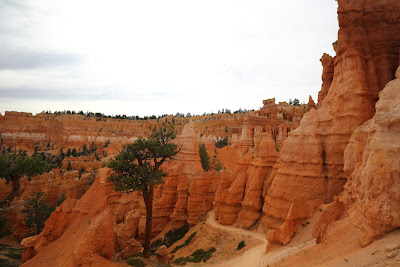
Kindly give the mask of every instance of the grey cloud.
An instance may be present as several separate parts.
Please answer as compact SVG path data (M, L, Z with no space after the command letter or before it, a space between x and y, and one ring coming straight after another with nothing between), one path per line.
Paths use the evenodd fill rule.
M72 101L101 100L112 100L135 101L145 101L145 100L162 98L167 94L163 92L157 92L148 94L140 93L132 93L128 95L118 92L118 90L106 89L90 89L86 88L72 89L71 88L65 89L50 89L19 87L21 88L4 88L0 87L0 99L5 100L47 100L68 101Z
M0 99L15 100L21 99L30 100L72 100L77 98L84 99L88 97L91 92L85 93L84 89L80 91L76 90L59 90L61 89L55 90L49 89L27 88L0 88Z
M83 57L79 55L65 53L49 52L45 51L25 50L16 48L12 49L0 46L0 69L28 69L44 67L53 66L76 64L82 61Z
M42 49L47 44L43 43L38 47L33 46L35 35L31 32L34 27L29 18L35 14L39 14L40 10L33 10L30 6L23 2L4 0L0 0L0 70L9 69L29 69L53 66L76 64L83 60L83 56L69 53L55 51Z

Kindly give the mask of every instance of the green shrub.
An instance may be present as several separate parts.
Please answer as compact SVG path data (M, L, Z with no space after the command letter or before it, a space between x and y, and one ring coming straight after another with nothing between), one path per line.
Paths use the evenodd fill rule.
M217 138L217 140L215 142L215 146L219 148L221 148L228 145L228 141L227 137L223 137L225 138Z
M192 259L191 262L197 263L201 262L206 253L206 251L202 249L199 249L197 250L193 253L191 255Z
M189 226L186 224L181 227L177 229L171 230L166 233L164 239L164 244L168 247L172 246L173 244L184 237L189 230Z
M189 262L190 257L181 257L177 259L172 262L176 265L180 265L180 266L184 265L188 262Z
M206 149L205 144L200 144L199 147L199 152L202 168L206 171L208 171L210 168L210 157L209 157Z
M215 249L217 248L213 247L211 248L207 251L206 252L206 253L203 258L202 261L205 262L211 258L213 253L217 250Z
M166 247L170 247L179 240L182 239L189 230L189 226L186 224L181 227L176 229L173 229L169 231L165 234L164 238L160 238L154 241L151 245L151 251L154 251L158 249L161 245L165 245Z
M156 251L159 247L163 245L164 241L163 238L160 238L156 240L151 243L150 250L152 251Z
M0 216L0 232L3 232L5 230L6 218L5 216Z
M238 244L237 250L238 250L242 249L245 245L245 243L246 242L242 241Z
M216 155L215 154L212 162L212 166L213 165L215 170L219 172L224 169L224 165L219 161Z
M25 200L23 208L21 211L25 218L25 222L27 227L33 230L35 235L37 235L41 232L44 227L44 223L55 209L55 207L49 205L45 199L46 192L34 192Z
M22 256L22 248L17 248L2 244L0 244L0 255L3 256L10 258L15 259L21 260ZM0 264L0 266L4 266L2 265Z
M66 199L67 198L66 193L64 190L60 196L59 195L57 202L56 200L55 207L56 207L60 206Z
M202 262L201 261L205 262L210 259L212 255L216 250L216 249L214 246L206 251L203 249L199 249L192 253L190 256L186 257L181 257L172 262L177 265L184 265L189 262L198 263Z
M146 265L146 263L142 260L139 258L131 258L127 260L127 263L132 266L139 267L145 267Z
M143 258L143 252L140 252L136 253L136 254L132 256L132 258L139 257Z
M193 233L192 233L182 245L179 245L175 247L173 251L171 251L171 254L175 253L175 252L181 248L186 246L190 244L191 240L193 239L196 234L196 232L195 232Z
M87 183L88 185L92 185L96 179L96 178L98 174L98 170L93 170L88 177L85 178L88 180Z

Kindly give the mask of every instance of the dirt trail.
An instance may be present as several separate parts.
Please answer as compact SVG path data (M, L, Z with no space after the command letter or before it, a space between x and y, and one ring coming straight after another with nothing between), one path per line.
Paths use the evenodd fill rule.
M255 247L247 251L242 255L228 261L216 265L214 266L225 267L223 266L230 267L234 266L237 267L243 266L244 267L253 266L255 267L262 266L261 261L266 251L267 240L266 239L265 234L250 231L235 227L222 225L215 221L214 216L214 209L208 213L208 215L206 223L211 226L215 228L219 228L227 231L241 234L251 236L260 240L263 241L263 244Z

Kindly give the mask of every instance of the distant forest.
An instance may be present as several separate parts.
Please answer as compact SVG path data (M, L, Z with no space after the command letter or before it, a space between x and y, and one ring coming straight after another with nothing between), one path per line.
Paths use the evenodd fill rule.
M212 112L210 113L203 113L202 115L198 115L189 113L186 114L177 112L175 115L171 114L165 114L157 116L156 115L146 116L141 117L137 115L136 116L118 115L107 115L103 113L87 111L85 112L81 110L77 112L68 110L58 111L43 110L42 113L49 114L58 114L83 115L87 117L106 118L124 119L131 120L146 120L157 119L162 118L167 116L184 117L188 117L205 116L219 114L227 114L248 113L254 111L254 109L250 110L240 108L232 113L232 110L225 108L227 109L218 110L217 114Z

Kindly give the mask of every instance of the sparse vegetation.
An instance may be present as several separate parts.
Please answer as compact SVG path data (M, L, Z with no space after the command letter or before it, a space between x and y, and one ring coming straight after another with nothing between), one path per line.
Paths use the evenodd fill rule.
M49 171L51 167L40 155L36 156L29 157L22 154L5 154L0 156L0 177L6 179L7 184L11 182L13 189L11 193L0 203L0 208L4 208L10 205L11 202L14 198L19 192L20 188L20 178L24 176L28 176L28 178Z
M213 166L215 170L219 172L223 170L224 168L223 164L219 161L216 155L214 155L212 163L212 167Z
M241 250L245 245L245 244L244 240L240 242L237 247L237 250Z
M157 115L148 115L143 117L136 115L129 116L125 114L121 115L120 114L116 115L107 115L103 113L97 112L93 112L89 111L85 112L81 110L77 112L73 110L68 110L56 111L52 112L51 110L43 110L42 113L60 115L64 114L73 115L79 114L77 115L82 115L88 118L92 117L97 119L95 121L106 121L101 119L109 118L127 120L153 120L163 118L168 116L173 117L187 118L191 117L202 116L207 116L219 114L235 114L239 113L243 114L255 111L252 109L243 109L239 108L239 109L233 112L227 108L223 108L222 110L218 110L217 113L211 112L206 112L202 114L196 114L188 112L186 114L178 112L174 115L175 114L164 114L156 116ZM172 118L172 124L176 125L175 124L174 118Z
M164 177L169 175L158 168L167 160L175 156L179 151L176 144L169 142L177 136L172 125L163 124L158 130L154 130L148 140L141 137L133 143L125 146L120 154L107 165L114 171L108 179L114 184L114 190L119 191L128 192L141 190L146 208L146 224L144 250L144 258L150 258L150 244L152 221L153 191L154 185L162 183Z
M152 251L156 251L160 246L165 245L166 247L170 247L175 243L184 237L185 235L189 230L189 226L186 224L181 227L176 229L173 229L167 232L164 237L156 240L151 244L151 246L150 250Z
M214 143L217 148L221 148L228 145L228 138L226 137L222 137L224 138L219 137Z
M58 198L57 202L55 203L55 207L57 207L61 205L66 199L67 198L66 193L64 190L62 193Z
M7 257L12 259L16 259L21 260L22 256L22 248L15 248L4 244L0 244L0 256ZM3 266L2 263L3 262L0 262L0 266ZM6 266L8 265L3 265Z
M139 267L143 267L147 266L145 262L142 259L138 258L131 258L127 260L127 263L132 266Z
M85 178L88 180L87 183L88 185L92 185L94 182L98 174L98 170L93 170L88 177Z
M110 140L109 139L105 142L104 147L107 148L110 144Z
M68 171L72 170L71 162L68 162L68 164L66 170Z
M199 147L199 151L200 157L202 168L206 171L208 171L210 168L210 157L209 157L206 149L205 144L200 144Z
M296 106L300 106L300 100L296 98L294 98L293 102L292 99L289 99L289 104Z
M22 211L25 217L25 222L27 227L34 230L35 235L39 234L42 230L45 222L54 210L54 207L48 204L44 199L45 193L43 192L33 192L30 197L25 200L24 207Z
M174 264L179 265L184 265L189 262L198 263L202 262L201 261L205 262L211 258L213 253L217 250L216 249L214 246L206 251L203 249L199 249L192 253L190 256L186 257L180 257L173 261Z
M4 216L0 216L0 237L3 237L8 235L12 232L9 231L6 231L5 225L6 223L6 217Z
M175 247L174 250L171 251L171 254L176 253L179 249L184 247L190 244L190 243L196 234L196 232L195 232L191 234L184 243Z

